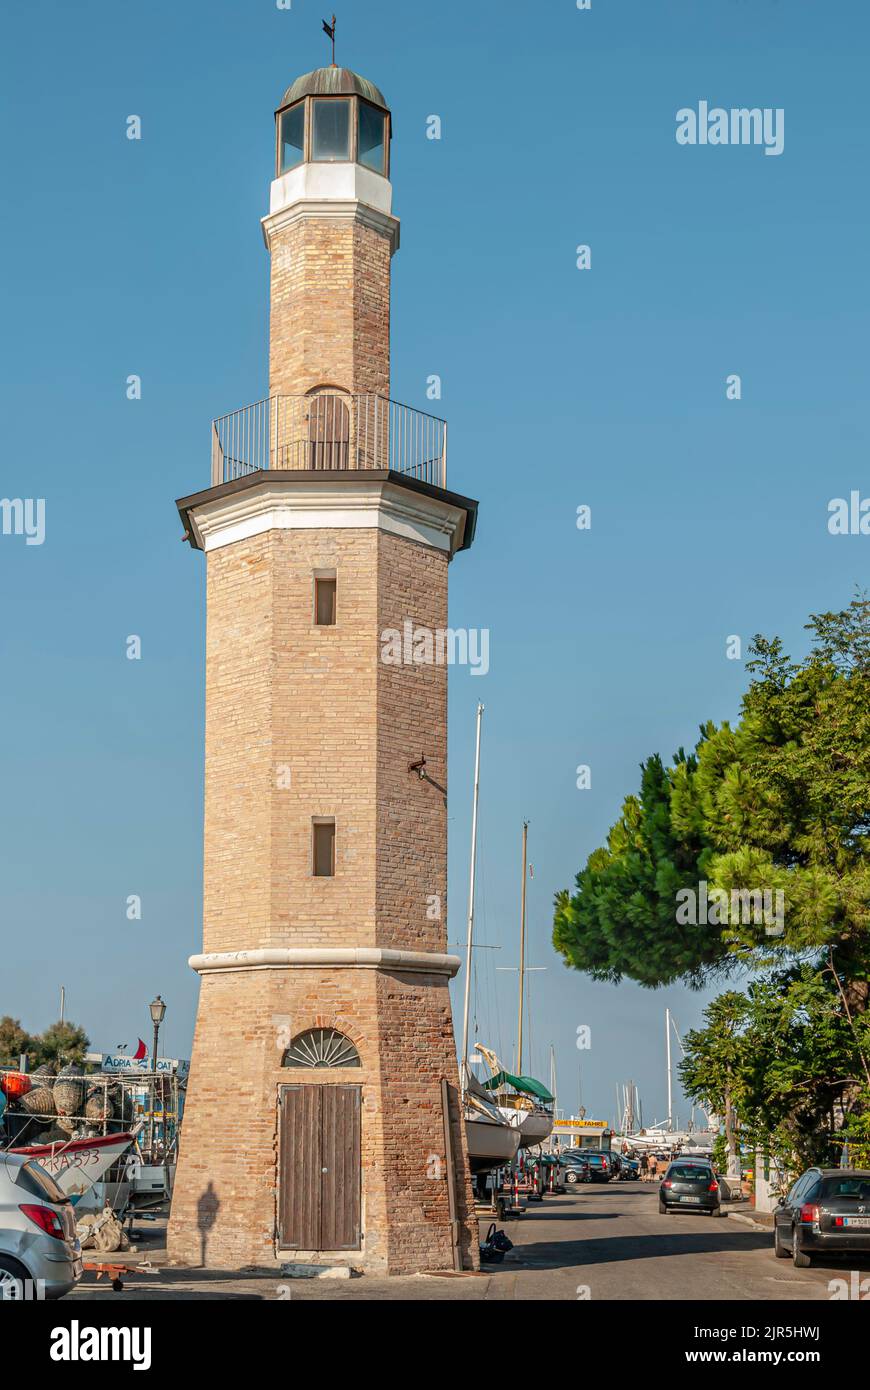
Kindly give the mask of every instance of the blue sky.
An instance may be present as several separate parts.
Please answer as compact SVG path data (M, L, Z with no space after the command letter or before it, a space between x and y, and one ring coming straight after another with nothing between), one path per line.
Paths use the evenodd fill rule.
M450 431L450 485L481 500L478 542L452 566L451 623L491 629L491 673L453 672L450 696L450 941L464 937L475 701L485 701L479 938L503 949L478 953L479 1036L512 1053L517 977L495 970L516 963L521 820L530 819L529 963L547 970L530 977L532 1069L542 1074L553 1042L564 1102L575 1099L579 1060L586 1108L609 1117L617 1080L638 1082L647 1119L664 1111L664 1006L685 1031L699 1020L703 995L594 985L558 962L549 943L552 898L603 839L644 757L692 742L700 721L734 716L746 678L743 664L725 659L726 636L778 632L799 653L807 613L844 605L867 574L866 538L827 534L827 501L870 486L867 476L867 6L814 0L595 0L587 13L570 1L418 4L356 0L339 14L339 60L377 81L394 111L393 189L403 236L393 275L393 396L424 408L427 376L439 373ZM200 941L204 564L181 543L173 500L208 483L210 418L266 394L268 263L258 223L267 206L275 105L293 77L329 60L315 0L190 0L121 6L111 0L6 7L0 73L4 181L0 496L46 498L46 543L1 535L0 1008L38 1029L56 1017L61 983L72 1015L102 1048L147 1035L149 998L167 998L166 1050L189 1056L197 986L185 960ZM757 147L679 147L674 114L699 103L785 109L785 150L776 158ZM741 374L743 400L725 400L727 374ZM127 895L142 895L142 921L126 920ZM577 764L592 766L592 790L575 789ZM575 247L592 246L592 270L576 270ZM127 115L142 117L142 141L125 139ZM125 659L127 635L142 637L142 661ZM425 139L428 115L442 116L442 141ZM592 506L592 530L576 530L577 505ZM573 1046L579 1024L592 1027L591 1052ZM125 399L129 374L142 376L142 401Z

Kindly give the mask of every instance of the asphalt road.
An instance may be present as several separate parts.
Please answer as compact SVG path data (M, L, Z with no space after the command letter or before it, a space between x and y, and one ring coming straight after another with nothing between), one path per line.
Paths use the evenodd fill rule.
M691 1214L659 1215L656 1187L635 1182L585 1186L530 1206L522 1218L503 1224L515 1247L503 1265L473 1276L425 1276L388 1280L365 1277L341 1281L288 1280L277 1275L226 1275L161 1267L161 1252L155 1249L149 1256L158 1273L129 1276L120 1295L90 1275L64 1303L83 1301L242 1299L247 1300L378 1300L411 1299L415 1301L589 1300L830 1301L832 1279L848 1279L853 1268L865 1279L870 1273L870 1260L835 1262L802 1271L772 1255L772 1235L734 1220Z

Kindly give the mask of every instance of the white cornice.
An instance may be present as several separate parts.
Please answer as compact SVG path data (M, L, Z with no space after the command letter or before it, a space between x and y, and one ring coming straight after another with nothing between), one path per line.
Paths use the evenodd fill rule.
M198 544L207 552L274 530L348 529L378 529L430 546L452 556L463 540L466 512L443 499L415 492L393 483L349 473L338 480L332 474L329 481L304 480L285 486L266 475L256 485L192 506L188 514Z
M200 975L241 971L310 968L344 968L378 970L388 972L435 974L452 978L462 966L459 957L439 953L383 948L319 948L266 948L194 955L189 958L189 966Z
M347 221L356 221L381 233L389 240L392 255L399 247L400 229L399 219L357 199L314 199L308 198L296 202L268 215L261 220L264 239L267 248L271 253L273 236L291 225L307 219Z

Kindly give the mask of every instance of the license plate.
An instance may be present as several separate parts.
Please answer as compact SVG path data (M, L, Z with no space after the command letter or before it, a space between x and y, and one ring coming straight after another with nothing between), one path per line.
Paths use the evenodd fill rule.
M682 1202L691 1203L700 1203L702 1199L698 1196L690 1196L682 1195L679 1200Z
M843 1227L864 1228L870 1228L870 1217L843 1217Z

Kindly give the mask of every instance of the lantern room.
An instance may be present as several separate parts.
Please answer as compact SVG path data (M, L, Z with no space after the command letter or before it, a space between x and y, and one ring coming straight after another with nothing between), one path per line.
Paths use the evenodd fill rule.
M374 84L350 70L339 67L326 67L301 76L288 88L276 113L276 179L304 164L357 164L385 178L389 178L389 151L392 119L382 94Z

